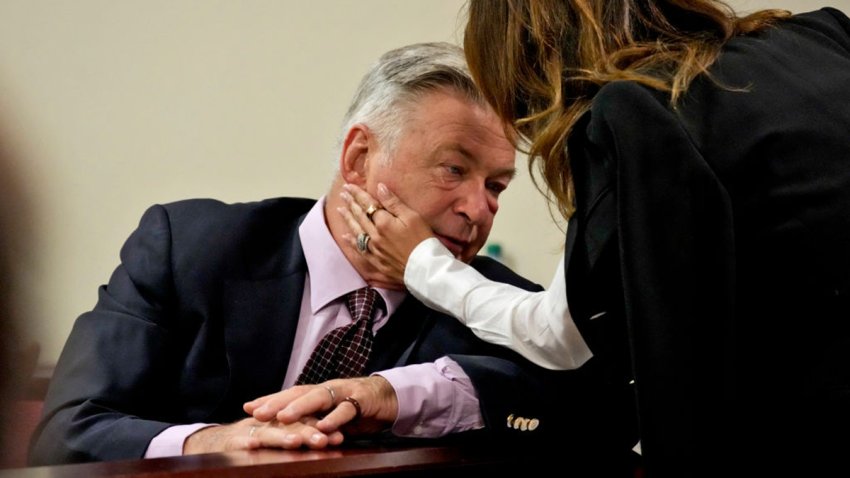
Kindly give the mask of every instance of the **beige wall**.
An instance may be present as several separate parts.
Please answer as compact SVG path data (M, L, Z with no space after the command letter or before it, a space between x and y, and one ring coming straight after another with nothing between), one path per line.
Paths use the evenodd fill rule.
M20 152L19 167L28 180L36 213L31 222L36 233L26 264L28 275L17 287L26 293L21 305L32 318L28 333L44 345L42 362L55 362L76 316L95 305L97 287L105 282L118 261L118 250L146 207L154 203L201 196L233 201L248 201L280 195L317 196L323 194L329 182L339 121L359 78L382 51L411 42L441 40L460 43L462 22L458 15L464 0L73 0L3 0L0 4L0 124L5 125ZM552 223L541 197L534 191L521 163L522 175L505 194L491 239L502 244L508 260L519 272L539 282L548 284L561 250L563 234ZM821 1L731 1L744 10L775 4L798 12L818 7ZM850 11L849 0L835 0L832 4Z

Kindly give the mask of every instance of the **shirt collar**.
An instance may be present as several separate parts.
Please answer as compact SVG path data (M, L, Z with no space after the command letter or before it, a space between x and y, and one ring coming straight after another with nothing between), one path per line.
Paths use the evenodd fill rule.
M299 229L299 234L308 268L308 278L310 285L310 304L312 313L316 314L322 308L353 291L368 285L347 259L332 236L325 221L324 208L327 198L323 195L307 214ZM387 316L391 316L406 296L406 292L377 288L387 308Z

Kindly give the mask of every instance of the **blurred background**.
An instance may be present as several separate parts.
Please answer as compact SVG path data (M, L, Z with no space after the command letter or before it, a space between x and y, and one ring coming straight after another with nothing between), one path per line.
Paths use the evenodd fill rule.
M25 317L24 338L41 343L40 364L54 364L76 316L94 306L98 286L105 283L118 262L118 251L148 205L193 197L213 197L229 202L252 201L275 196L318 197L326 192L335 163L340 121L358 81L373 61L386 50L417 41L462 42L464 0L0 0L0 124L4 146L16 151L12 165L28 195L27 213L17 219L32 238L15 253L17 268L24 272L12 287L19 315ZM552 221L544 201L531 184L523 157L518 157L520 176L503 195L490 243L517 272L545 285L550 281L562 249L563 231ZM727 2L742 12L770 6L800 12L831 5L850 13L850 0L739 0Z

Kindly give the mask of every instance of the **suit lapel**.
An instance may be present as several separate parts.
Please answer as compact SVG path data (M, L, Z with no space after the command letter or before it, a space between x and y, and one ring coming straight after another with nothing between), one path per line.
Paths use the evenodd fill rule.
M369 373L402 365L406 365L420 343L425 332L433 322L433 312L411 296L408 296L385 325L378 332L374 340L372 355L366 369Z
M224 337L230 374L230 398L239 402L252 399L281 389L291 354L299 317L306 271L306 264L298 232L299 222L290 227L291 232L281 243L276 255L247 260L249 272L275 270L280 272L272 276L232 280L227 283L223 299L224 321Z

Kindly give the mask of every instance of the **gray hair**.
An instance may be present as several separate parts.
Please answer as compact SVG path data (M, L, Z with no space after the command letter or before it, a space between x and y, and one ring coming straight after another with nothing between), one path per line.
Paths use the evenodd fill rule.
M377 137L387 152L392 152L405 126L408 114L423 95L446 87L459 93L472 102L484 105L484 100L470 74L462 48L446 42L431 42L414 44L395 49L383 54L362 79L343 121L341 144L345 134L354 124L361 123L367 125Z

